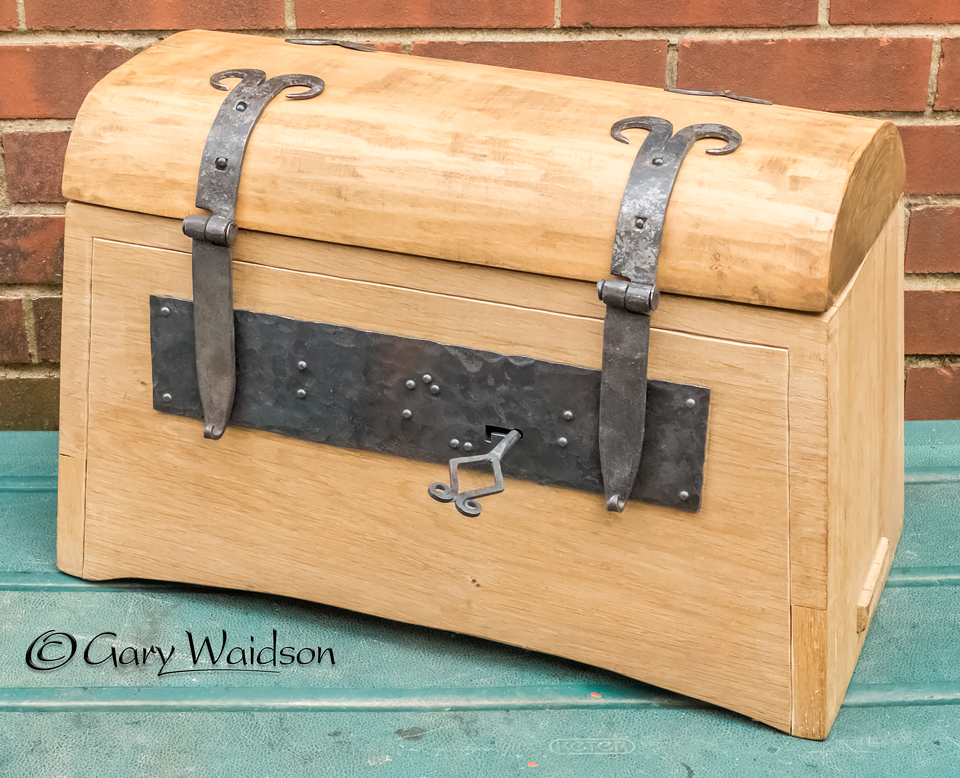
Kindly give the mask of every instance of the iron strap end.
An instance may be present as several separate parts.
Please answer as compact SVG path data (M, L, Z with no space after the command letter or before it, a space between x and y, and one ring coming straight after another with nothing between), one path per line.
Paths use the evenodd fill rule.
M659 117L642 116L619 120L611 127L611 136L619 142L630 143L623 133L630 129L646 129L648 133L635 158L621 202L611 262L611 274L622 277L598 282L598 295L606 305L601 376L599 440L601 467L607 510L622 512L632 491L640 468L645 428L650 315L659 305L659 291L656 285L657 268L666 212L679 169L688 151L699 139L714 138L726 141L724 147L707 149L707 154L720 155L734 151L742 141L740 134L726 125L698 124L686 127L674 134L672 123Z
M253 69L234 69L217 72L210 77L210 85L219 91L228 91L223 79L241 79L223 101L206 140L199 169L196 202L197 207L211 211L211 215L188 215L183 222L183 232L192 239L192 263L197 373L204 419L204 437L215 440L223 435L230 417L235 396L236 366L232 281L232 247L239 235L235 217L241 169L250 135L269 102L288 87L304 87L303 91L287 94L289 99L307 99L320 95L325 83L316 76L296 74L281 75L267 80L264 71Z

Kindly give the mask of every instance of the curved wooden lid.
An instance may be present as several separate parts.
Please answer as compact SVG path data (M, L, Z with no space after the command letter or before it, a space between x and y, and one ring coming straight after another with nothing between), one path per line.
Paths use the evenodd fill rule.
M672 121L675 130L702 121L729 125L741 133L744 143L734 154L718 157L701 153L716 141L698 142L682 165L667 213L657 278L662 291L808 311L825 311L855 272L903 190L904 162L897 130L888 122L717 98L683 96L643 87L399 55L290 44L281 40L193 30L173 35L114 70L90 92L76 120L67 155L63 191L72 200L177 218L193 213L199 164L207 133L226 94L209 87L209 75L230 68L260 68L267 76L305 72L325 79L323 95L307 101L273 100L252 135L244 164L236 218L241 228L592 281L608 277L620 198L644 131L635 131L631 146L612 140L611 124L629 116L654 115Z

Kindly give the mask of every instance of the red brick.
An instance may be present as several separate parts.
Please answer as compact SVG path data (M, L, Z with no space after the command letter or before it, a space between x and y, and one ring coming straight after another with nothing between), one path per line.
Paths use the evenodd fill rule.
M872 39L868 38L833 39L735 40L683 40L679 45L678 87L690 89L727 90L799 107L832 111L868 111L879 110L920 111L926 107L932 42L929 38Z
M19 23L16 4L16 0L0 0L0 30L9 30L16 29Z
M60 362L61 330L61 318L62 298L58 297L35 298L32 303L37 347L37 357L40 362Z
M960 38L943 38L942 43L942 48L940 60L936 96L934 106L935 110L955 110L960 109Z
M59 396L59 378L44 376L28 376L13 378L0 378L0 430L56 430L58 426Z
M935 125L910 125L898 127L906 154L906 194L947 194L960 193L960 156L957 152L960 147L960 125L939 124Z
M0 364L22 364L31 362L26 333L23 304L22 299L15 297L9 298L0 298Z
M473 0L469 2L462 0L367 0L363 3L352 0L297 0L296 11L298 27L302 29L345 28L402 28L423 27L454 28L521 28L552 27L554 22L554 0Z
M960 291L946 290L907 290L904 297L904 320L905 354L946 355L960 354Z
M61 194L64 156L70 132L11 132L2 134L2 142L6 171L8 194L13 203L66 202Z
M955 0L831 0L829 21L833 24L925 24L951 22L960 22L960 4Z
M906 247L905 273L960 273L960 207L931 207L911 211Z
M960 366L951 365L940 367L917 367L907 370L905 392L905 420L927 420L960 419Z
M284 0L206 0L200 3L193 0L141 0L137 2L112 0L25 0L26 22L29 29L46 30L174 30L200 28L227 30L258 29L279 29L284 27Z
M90 89L109 72L133 56L132 52L122 47L110 44L65 44L67 45L0 46L0 118L73 118Z
M416 42L413 47L413 55L440 58L566 75L661 87L665 84L667 40L607 40L601 41L514 42Z
M64 218L59 216L0 216L0 284L61 284L62 278L64 231Z
M816 25L818 16L818 0L641 0L564 0L562 7L562 23L566 26L618 27L690 27L713 26L744 27L770 27Z

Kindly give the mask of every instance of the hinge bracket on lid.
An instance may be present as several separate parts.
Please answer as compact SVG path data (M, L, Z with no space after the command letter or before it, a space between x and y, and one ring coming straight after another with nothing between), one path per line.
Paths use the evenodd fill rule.
M250 135L268 103L286 88L305 87L305 91L285 95L290 99L307 99L320 95L325 83L317 76L296 74L281 75L267 80L265 72L255 69L236 69L218 72L210 77L210 84L218 90L227 91L222 79L241 79L221 105L207 138L200 165L196 201L197 207L211 211L211 215L188 215L183 222L183 232L192 239L192 265L197 372L204 419L204 437L216 440L223 435L232 411L236 381L236 366L232 274L232 246L239 235L235 217L242 162Z
M707 154L720 155L734 151L742 141L741 134L729 127L717 124L697 124L686 127L674 134L672 123L659 117L643 116L620 120L611 127L611 136L619 142L630 143L622 132L631 129L647 129L648 133L635 158L622 199L617 224L610 273L624 278L599 281L598 296L607 305L604 326L599 423L600 460L607 509L622 512L632 491L640 466L646 410L650 315L659 304L656 275L665 216L675 181L684 157L696 141L709 138L725 140L726 146L707 149Z

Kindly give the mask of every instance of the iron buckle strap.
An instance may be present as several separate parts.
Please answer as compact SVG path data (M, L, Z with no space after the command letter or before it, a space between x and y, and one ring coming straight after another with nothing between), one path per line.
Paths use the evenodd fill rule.
M317 76L296 74L281 75L267 80L265 72L255 69L236 69L218 72L210 77L210 84L218 90L227 91L222 79L241 79L224 100L208 135L201 159L195 206L211 211L211 215L188 215L183 222L183 232L192 239L192 269L197 373L204 420L204 437L216 440L223 435L231 414L236 387L236 366L232 274L232 248L239 234L235 217L242 164L250 135L268 103L286 88L305 87L305 91L285 95L291 100L309 99L322 93L325 83Z
M635 158L622 199L617 224L610 273L623 278L599 281L597 294L606 305L603 341L599 425L600 462L607 509L618 512L623 511L639 471L646 410L650 315L659 305L659 292L656 285L657 266L666 211L678 172L687 153L697 140L713 138L727 141L723 147L706 149L707 154L722 155L732 153L742 142L741 134L729 127L717 124L699 124L688 126L673 134L673 123L659 117L643 116L620 120L611 127L611 136L619 142L630 143L622 131L644 128L648 133Z

